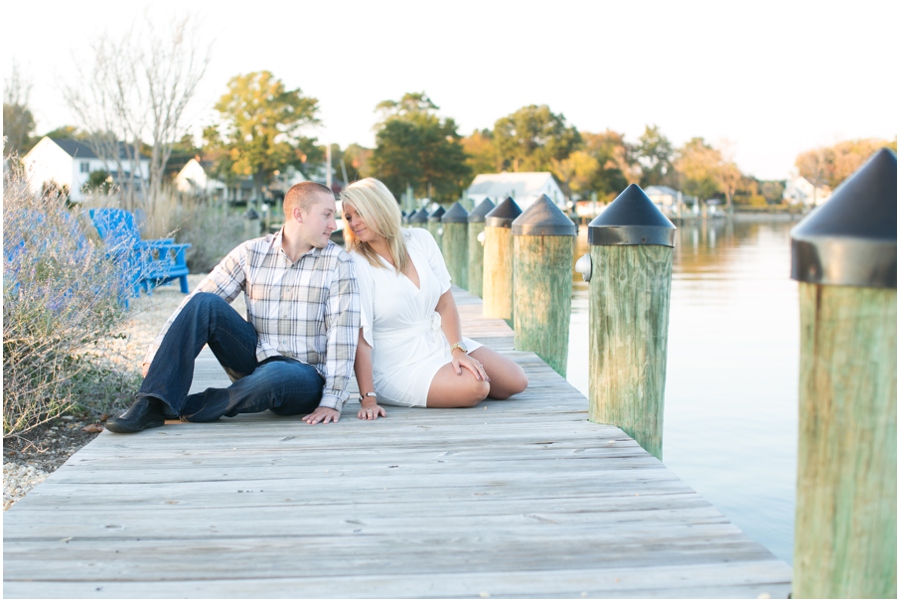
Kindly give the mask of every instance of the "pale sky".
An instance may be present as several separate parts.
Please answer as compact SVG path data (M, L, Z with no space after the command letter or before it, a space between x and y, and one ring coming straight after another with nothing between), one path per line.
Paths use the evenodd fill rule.
M784 179L801 151L850 138L874 137L892 139L897 135L900 83L896 40L900 1L800 2L733 1L705 2L570 1L534 2L455 1L451 2L355 1L232 2L226 1L29 1L3 5L3 81L9 77L14 59L32 84L30 102L39 134L65 124L79 125L58 92L59 81L73 82L75 63L90 58L90 41L105 30L114 34L141 20L146 7L164 16L186 8L202 15L205 33L214 41L212 61L190 113L195 132L215 119L214 105L233 76L263 69L319 100L322 127L306 132L326 143L374 145L375 104L386 99L399 99L405 92L425 91L440 108L440 115L454 118L465 136L528 104L545 104L581 131L616 130L635 143L645 124L656 124L676 146L697 135L716 145L727 142L740 169L761 179Z

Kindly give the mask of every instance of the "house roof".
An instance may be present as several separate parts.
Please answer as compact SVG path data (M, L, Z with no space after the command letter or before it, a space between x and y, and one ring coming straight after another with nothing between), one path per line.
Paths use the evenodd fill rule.
M644 189L645 194L649 196L652 195L669 195L674 197L678 195L678 191L670 187L666 186L649 186Z
M74 139L50 139L57 145L73 158L100 158L88 144ZM128 160L129 156L128 150L122 142L119 142L119 158ZM145 158L142 154L140 158Z
M513 173L483 174L476 176L468 190L469 195L484 195L491 198L504 198L509 195L515 198L525 198L538 195L548 179L553 179L551 172L511 172Z

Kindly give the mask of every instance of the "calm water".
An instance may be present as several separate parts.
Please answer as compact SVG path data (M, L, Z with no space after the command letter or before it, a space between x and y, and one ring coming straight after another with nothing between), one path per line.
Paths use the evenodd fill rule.
M735 223L713 222L707 226L686 224L679 227L674 254L666 384L663 463L740 528L786 562L792 559L797 445L799 322L797 283L790 279L790 223ZM568 381L588 395L588 288L576 273L570 336ZM586 228L581 228L575 258L587 252Z

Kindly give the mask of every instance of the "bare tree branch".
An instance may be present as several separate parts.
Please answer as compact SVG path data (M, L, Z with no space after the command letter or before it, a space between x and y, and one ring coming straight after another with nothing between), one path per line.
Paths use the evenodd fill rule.
M91 67L88 73L76 65L77 80L63 88L64 97L89 134L89 144L98 155L115 166L128 208L133 209L138 198L135 188L140 183L143 199L151 210L162 194L164 174L173 146L185 132L184 113L205 73L211 57L211 43L203 45L198 18L190 13L170 20L163 27L156 23L148 8L138 27L137 22L119 38L105 34L93 45ZM140 169L140 151L144 141L151 147L147 179Z

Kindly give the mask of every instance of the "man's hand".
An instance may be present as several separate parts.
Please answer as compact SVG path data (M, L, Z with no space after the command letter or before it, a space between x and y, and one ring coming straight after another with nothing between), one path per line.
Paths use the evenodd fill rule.
M303 417L303 420L310 424L316 424L321 423L326 424L330 422L337 423L340 417L340 412L331 408L319 406L315 411L308 415Z
M143 363L141 369L143 379L144 378L146 378L150 365L149 363Z

